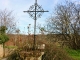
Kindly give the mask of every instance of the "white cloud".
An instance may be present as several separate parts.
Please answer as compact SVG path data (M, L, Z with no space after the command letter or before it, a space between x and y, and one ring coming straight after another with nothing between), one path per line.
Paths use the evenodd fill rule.
M9 6L9 0L5 0L4 3L5 6Z
M54 0L53 2L53 6L54 6L60 1L58 0Z
M0 2L2 5L2 7L6 8L10 7L10 0L1 0L1 2Z

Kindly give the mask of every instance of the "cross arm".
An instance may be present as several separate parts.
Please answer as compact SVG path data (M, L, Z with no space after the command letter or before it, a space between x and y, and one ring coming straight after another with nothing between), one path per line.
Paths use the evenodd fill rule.
M25 12L50 12L48 11L22 11Z

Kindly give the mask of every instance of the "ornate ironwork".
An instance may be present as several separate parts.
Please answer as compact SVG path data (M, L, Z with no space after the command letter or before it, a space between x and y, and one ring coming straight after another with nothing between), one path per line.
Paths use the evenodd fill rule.
M42 7L41 6L37 4L37 0L35 0L35 4L31 6L30 7L28 11L24 11L22 12L27 12L30 16L32 18L35 20L34 23L34 42L33 49L35 49L35 42L36 30L36 20L41 17L44 12L48 12L49 11L44 11Z

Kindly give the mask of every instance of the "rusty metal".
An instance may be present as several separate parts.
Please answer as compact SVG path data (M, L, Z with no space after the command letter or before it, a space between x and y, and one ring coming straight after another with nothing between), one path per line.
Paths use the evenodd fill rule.
M37 0L35 0L35 4L31 6L30 7L28 11L24 11L22 12L27 12L30 16L30 17L34 19L34 38L33 49L35 50L36 41L35 37L36 39L36 20L41 17L44 12L50 12L48 11L44 11L42 7L39 5L38 6Z

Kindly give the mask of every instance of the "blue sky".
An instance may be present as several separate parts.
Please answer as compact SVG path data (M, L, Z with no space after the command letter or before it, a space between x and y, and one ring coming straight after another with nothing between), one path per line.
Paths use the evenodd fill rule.
M23 33L23 34L27 34L27 27L28 25L31 24L31 32L33 33L34 30L33 30L33 27L34 27L34 20L32 18L30 18L30 16L26 13L22 12L26 10L27 11L31 5L34 5L35 2L35 0L0 0L0 10L3 10L6 9L11 11L12 10L16 17L16 20L18 20L18 22L17 22L18 24L17 25L21 31L21 33ZM55 6L57 5L58 3L64 3L65 0L37 0L38 4L41 5L44 10L48 10L49 12L47 12L43 14L40 19L40 18L37 20L37 26L38 24L44 25L47 18L51 15L51 13L52 13ZM71 1L75 3L77 3L80 4L80 0L68 0L68 1ZM19 23L18 23L19 22ZM24 31L24 32L23 32Z

